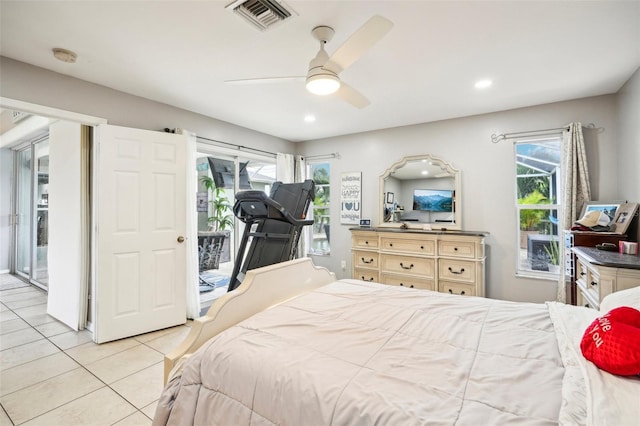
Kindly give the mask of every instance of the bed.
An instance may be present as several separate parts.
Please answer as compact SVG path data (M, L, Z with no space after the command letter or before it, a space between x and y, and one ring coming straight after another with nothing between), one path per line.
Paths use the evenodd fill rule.
M313 265L310 259L300 259L249 271L242 285L216 302L205 316L194 321L190 334L177 349L165 357L165 387L156 410L153 425L270 425L475 424L556 424L631 425L640 422L640 379L616 376L598 369L581 355L579 345L586 328L601 314L596 310L550 302L543 304L519 303L439 293L347 279L336 280L334 274Z

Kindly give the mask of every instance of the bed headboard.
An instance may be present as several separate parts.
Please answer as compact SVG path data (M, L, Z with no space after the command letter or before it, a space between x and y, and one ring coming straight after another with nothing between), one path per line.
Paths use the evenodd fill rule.
M174 350L166 355L164 359L164 381L166 385L170 373L176 364L183 356L191 354L212 337L258 312L287 300L298 295L332 282L336 280L335 274L324 268L316 267L310 258L301 258L248 271L242 284L236 289L224 295L215 301L205 316L195 319L189 333L184 341Z

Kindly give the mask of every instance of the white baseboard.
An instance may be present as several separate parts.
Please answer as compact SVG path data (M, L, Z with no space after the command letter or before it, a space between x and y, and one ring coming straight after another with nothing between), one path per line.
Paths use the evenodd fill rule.
M0 270L0 274L7 274L11 271L8 269L4 269L6 270Z

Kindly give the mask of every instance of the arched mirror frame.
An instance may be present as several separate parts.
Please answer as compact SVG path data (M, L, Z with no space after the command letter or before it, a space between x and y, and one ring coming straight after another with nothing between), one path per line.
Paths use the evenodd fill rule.
M439 230L443 228L455 230L462 230L462 203L461 180L461 172L449 162L429 154L404 157L392 165L379 177L379 189L380 199L378 204L379 210L379 227L401 227L421 229L425 229L425 225L430 225L433 230ZM438 165L442 170L450 174L454 179L454 187L456 196L455 201L454 223L435 223L413 222L385 222L384 217L384 206L386 201L385 180L395 172L410 162L419 161L426 160Z

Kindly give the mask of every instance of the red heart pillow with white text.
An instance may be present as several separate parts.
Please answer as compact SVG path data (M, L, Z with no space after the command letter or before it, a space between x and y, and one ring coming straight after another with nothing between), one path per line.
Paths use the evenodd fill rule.
M580 347L584 356L598 367L610 373L623 376L640 375L640 311L630 307L623 306L614 309L593 321L586 331L582 339Z

